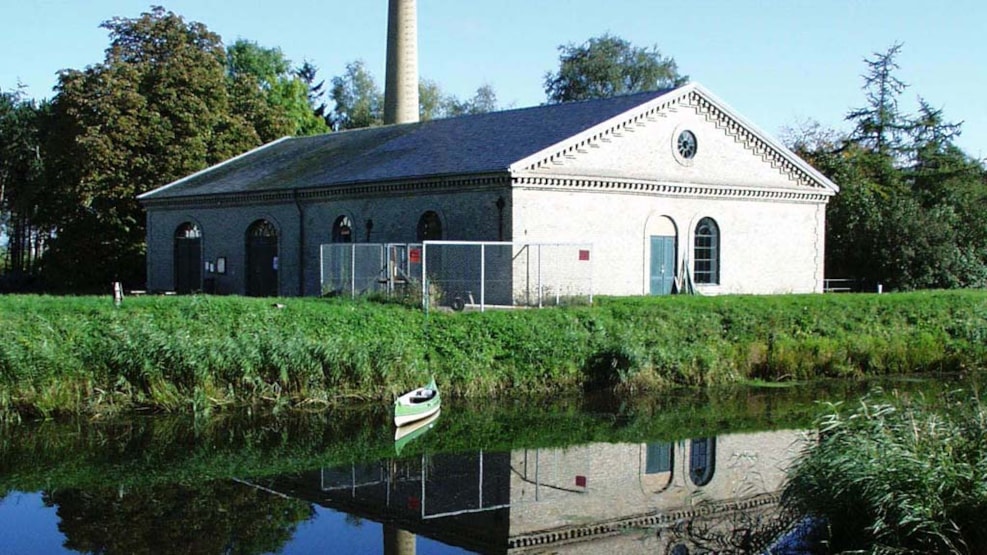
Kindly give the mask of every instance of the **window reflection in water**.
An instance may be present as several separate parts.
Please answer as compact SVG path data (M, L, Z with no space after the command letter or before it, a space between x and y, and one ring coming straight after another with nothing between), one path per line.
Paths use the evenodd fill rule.
M480 552L494 552L493 547L513 549L591 541L623 542L613 536L614 527L639 531L618 536L635 539L626 545L606 548L621 553L631 545L646 546L649 553L666 552L676 546L711 546L709 538L735 538L721 530L738 524L751 529L781 525L776 509L785 468L791 463L805 440L800 431L777 431L637 444L605 443L542 449L524 449L499 453L439 454L382 462L371 468L354 466L322 470L322 497L327 506L356 507L380 520L403 519L405 527L417 533L458 538L463 547ZM744 459L744 465L723 462Z

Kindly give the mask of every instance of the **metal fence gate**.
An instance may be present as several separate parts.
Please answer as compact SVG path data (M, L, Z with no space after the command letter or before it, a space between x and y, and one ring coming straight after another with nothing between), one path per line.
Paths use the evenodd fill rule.
M422 272L422 244L396 243L381 244L377 243L334 243L321 245L320 253L321 279L321 294L326 295L347 295L352 297L371 294L393 294L399 291L408 290L418 293Z
M447 306L457 310L469 308L483 310L489 307L539 307L547 305L584 304L592 302L593 290L592 246L588 244L450 241L425 241L423 245L422 282L422 294L424 306Z
M442 306L456 310L525 307L591 303L593 296L592 246L588 244L449 241L426 241L422 243L334 243L321 245L321 291L323 295L344 295L352 297L371 294L396 295L421 295L424 308Z

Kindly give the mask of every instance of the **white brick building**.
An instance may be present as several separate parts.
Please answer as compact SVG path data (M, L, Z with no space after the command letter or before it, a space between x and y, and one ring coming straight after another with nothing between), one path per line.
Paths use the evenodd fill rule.
M688 277L703 294L817 292L823 288L825 205L838 187L783 146L757 129L695 82L676 89L603 99L280 140L140 196L148 212L148 288L156 290L214 290L219 293L263 295L316 295L320 293L319 245L332 242L409 243L424 239L588 243L593 244L593 288L596 294L629 295L666 294Z

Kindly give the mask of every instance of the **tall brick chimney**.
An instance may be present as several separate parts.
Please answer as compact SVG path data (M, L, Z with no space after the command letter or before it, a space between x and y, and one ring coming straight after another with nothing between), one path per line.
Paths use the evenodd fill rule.
M417 27L416 0L389 0L387 39L387 52L384 109L384 124L390 124L415 122L419 121L419 106L417 46Z

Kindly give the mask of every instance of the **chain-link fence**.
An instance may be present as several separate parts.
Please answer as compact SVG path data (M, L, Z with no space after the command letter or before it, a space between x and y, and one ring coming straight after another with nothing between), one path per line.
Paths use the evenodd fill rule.
M393 294L398 291L418 293L420 289L420 281L422 273L422 248L420 244L333 243L321 245L321 291L323 295L345 295L353 297L370 294Z
M423 245L423 298L432 306L447 306L457 310L472 308L483 310L490 307L536 306L591 303L593 294L591 244L484 242L426 241Z
M321 290L323 295L342 295L354 297L371 294L394 295L420 295L427 306L446 306L456 310L473 309L484 310L490 307L540 306L591 303L593 294L591 244L428 241L422 244L337 243L321 245Z

